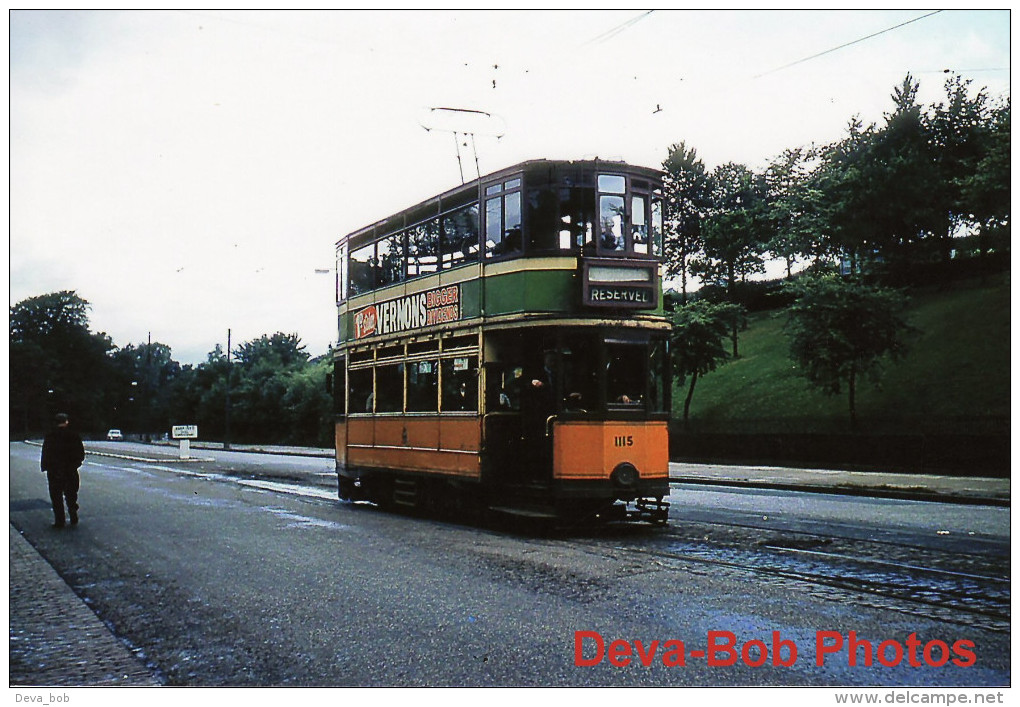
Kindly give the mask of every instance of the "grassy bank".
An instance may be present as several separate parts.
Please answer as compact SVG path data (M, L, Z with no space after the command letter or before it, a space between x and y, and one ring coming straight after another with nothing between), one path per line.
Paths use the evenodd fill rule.
M878 386L865 382L859 386L857 405L861 432L876 434L949 433L966 434L1000 434L1008 432L1010 408L1010 288L1008 272L983 285L975 281L955 283L952 289L941 291L931 289L911 292L907 319L917 331L910 337L910 351L900 362L886 362ZM788 355L789 341L784 329L788 317L783 310L754 314L740 340L740 356L698 381L691 409L691 430L695 432L804 433L836 433L849 431L846 393L831 397L809 386ZM679 410L686 388L674 390L674 410Z

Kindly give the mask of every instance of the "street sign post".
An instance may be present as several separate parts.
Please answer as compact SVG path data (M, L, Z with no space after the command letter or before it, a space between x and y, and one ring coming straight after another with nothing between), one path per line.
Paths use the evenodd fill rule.
M180 446L180 459L190 459L190 439L195 439L198 435L198 430L197 425L174 425L172 428L172 437L179 440Z

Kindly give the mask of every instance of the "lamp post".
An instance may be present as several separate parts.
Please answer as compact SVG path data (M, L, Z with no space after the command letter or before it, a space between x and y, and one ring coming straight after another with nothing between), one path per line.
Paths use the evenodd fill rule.
M231 380L232 376L231 357L231 331L228 327L227 352L227 366L226 385L225 408L225 426L223 447L226 451L230 449L230 424L231 402Z

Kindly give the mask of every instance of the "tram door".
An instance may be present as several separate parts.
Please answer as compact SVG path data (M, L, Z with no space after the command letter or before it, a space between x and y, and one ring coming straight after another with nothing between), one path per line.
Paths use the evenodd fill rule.
M541 338L515 332L492 335L487 344L485 438L488 469L497 483L508 485L546 485L552 480L552 458L551 417L556 414L559 392L558 357L554 349L544 346Z

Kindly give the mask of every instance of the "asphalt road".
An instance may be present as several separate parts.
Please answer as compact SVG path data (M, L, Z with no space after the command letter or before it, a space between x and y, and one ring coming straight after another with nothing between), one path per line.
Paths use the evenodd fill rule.
M1000 616L1003 587L982 579L1008 568L1008 510L998 509L823 498L791 493L696 491L674 506L675 527L667 532L634 528L570 537L537 537L380 512L369 506L338 503L328 487L331 460L215 454L219 461L179 464L90 456L82 470L81 526L52 531L44 478L38 471L38 448L15 442L10 449L11 521L116 633L140 651L165 684L202 686L319 685L844 685L992 686L1010 683L1008 617ZM890 640L906 651L900 659L852 667L846 646L817 660L817 642L849 641L851 631L874 647ZM907 577L911 561L933 575L927 597L880 590ZM954 576L989 594L987 612L976 614L946 598L960 589ZM677 647L682 640L685 665L665 665L664 653ZM831 560L823 551L867 553L863 561ZM736 652L708 651L710 639L725 645L732 635ZM629 641L630 657L619 643L610 663L611 642ZM834 569L835 579L818 579L825 568ZM883 561L882 571L861 567ZM599 659L597 633L605 646Z

